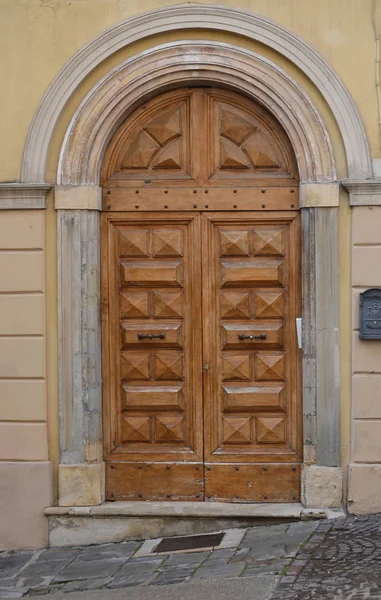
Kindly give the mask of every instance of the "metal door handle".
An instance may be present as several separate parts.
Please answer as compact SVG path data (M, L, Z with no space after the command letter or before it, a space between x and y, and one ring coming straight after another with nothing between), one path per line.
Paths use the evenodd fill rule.
M166 334L165 333L155 334L150 334L138 333L137 336L139 340L146 339L164 339L166 338Z
M266 334L252 335L239 334L238 336L239 340L246 340L244 339L253 340L259 339L263 340L266 339Z

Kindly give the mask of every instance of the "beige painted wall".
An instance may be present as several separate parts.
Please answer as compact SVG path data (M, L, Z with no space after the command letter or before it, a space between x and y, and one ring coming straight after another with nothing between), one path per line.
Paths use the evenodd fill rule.
M19 547L39 547L47 543L47 525L41 509L51 502L51 487L50 466L48 460L46 378L45 253L45 211L2 211L0 215L0 437L0 549Z
M352 355L352 434L349 499L351 511L357 513L379 512L381 508L381 341L363 341L358 339L359 325L359 294L366 289L372 287L381 287L381 207L364 206L352 208Z

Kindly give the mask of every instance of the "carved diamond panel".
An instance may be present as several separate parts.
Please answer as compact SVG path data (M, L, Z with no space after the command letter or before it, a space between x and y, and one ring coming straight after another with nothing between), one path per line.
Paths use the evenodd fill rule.
M249 293L245 292L225 292L220 295L221 318L247 319L250 318L249 297Z
M220 231L220 244L221 256L233 256L238 255L249 256L249 238L248 231L240 230L236 231L230 230Z
M138 134L134 141L130 145L122 161L121 168L124 169L147 169L152 158L158 150L159 146L154 140L143 131Z
M220 133L225 137L230 139L237 144L240 145L243 141L255 128L252 124L241 116L227 110L221 109L220 116Z
M180 108L176 110L171 109L166 111L153 119L145 126L145 130L161 145L167 142L171 139L181 135L181 119Z
M250 355L231 355L223 354L223 381L244 380L251 380L250 371Z
M177 170L182 168L181 146L179 140L172 140L160 150L158 152L154 157L151 165L153 169L177 169Z
M229 140L220 137L220 169L248 169L250 165L248 158L242 150L237 146Z
M255 255L261 255L265 256L269 255L278 256L283 256L284 252L283 235L283 230L279 228L275 229L260 228L253 231L254 251Z
M122 379L129 380L149 380L149 354L142 353L125 352L121 354L121 375Z
M280 166L280 162L273 144L267 138L262 131L258 130L249 137L249 139L241 146L245 153L249 158L251 163L254 168L277 168Z
M174 416L160 416L156 415L156 433L155 437L157 442L184 442L184 417L176 415Z
M129 229L125 230L119 230L119 256L123 257L127 257L148 256L148 230L134 230Z
M255 314L257 318L278 317L283 317L284 313L284 297L283 292L265 292L256 292L255 297Z
M153 309L155 318L181 318L183 314L183 296L182 292L161 292L163 293L155 292L153 299Z
M120 295L120 310L121 318L148 318L149 315L148 310L148 292L131 292L123 291Z
M223 417L223 442L226 444L250 444L252 441L252 436L251 417Z
M161 352L154 355L154 367L155 379L162 380L183 380L183 356L181 353L171 352Z
M284 380L284 356L282 355L266 354L258 353L255 358L255 377L257 381L266 380Z
M180 230L171 230L155 230L152 232L153 242L153 252L154 256L163 256L174 257L183 255L183 232Z
M122 433L122 442L139 442L144 443L151 442L151 417L147 416L124 416L123 420Z
M285 417L275 417L273 418L257 418L258 443L284 443L285 439Z

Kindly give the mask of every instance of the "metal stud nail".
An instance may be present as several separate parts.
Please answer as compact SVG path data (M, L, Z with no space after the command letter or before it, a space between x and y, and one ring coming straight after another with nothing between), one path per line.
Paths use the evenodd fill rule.
M138 209L139 209L139 205L135 205L135 208Z
M108 190L107 193L107 195L110 195L111 194L111 190Z
M138 469L142 469L142 465L138 465Z
M262 204L262 208L265 208L266 205L264 204Z
M107 209L110 209L111 207L111 206L109 203L107 206Z
M234 208L238 208L237 207L236 203L235 205L233 205Z
M136 190L135 193L138 194L139 194L139 190Z
M262 188L261 193L265 194L263 193L266 193L266 191L267 190L263 189Z
M141 498L144 496L140 493L138 493L138 497Z
M237 194L237 190L235 188L233 191L234 194Z
M164 208L167 209L168 207L168 205L164 205Z
M194 203L193 208L197 208L197 204L195 204Z
M293 193L296 191L294 189L290 189L290 192Z
M267 467L264 467L263 470L266 471L267 471Z
M193 193L196 194L197 194L197 190L193 190Z
M235 468L236 471L239 471L239 467L237 465Z
M166 467L167 470L170 470L171 468L170 464L169 466L168 464Z
M167 194L168 194L168 190L164 190L164 193Z
M209 208L209 205L207 204L206 203L205 208Z
M266 495L264 495L264 499L267 500L268 498L268 496Z

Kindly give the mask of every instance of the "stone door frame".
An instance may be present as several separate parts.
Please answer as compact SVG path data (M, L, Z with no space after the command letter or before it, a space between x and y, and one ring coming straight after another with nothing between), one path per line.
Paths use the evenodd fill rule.
M182 85L192 85L196 82L229 87L260 102L276 115L288 134L298 160L301 180L302 239L303 349L304 472L302 482L302 498L305 506L338 506L341 502L340 433L340 407L338 235L337 230L339 193L331 142L323 119L303 89L284 71L270 61L252 52L226 44L186 40L150 49L124 62L98 83L84 100L71 120L61 150L55 194L58 224L59 370L60 432L61 456L59 468L59 505L76 506L99 504L104 501L104 472L102 434L100 293L100 199L99 174L104 151L113 133L126 116L150 95ZM320 55L298 37L271 21L248 12L214 5L180 5L150 12L117 25L102 34L73 57L56 78L43 98L32 122L25 148L22 172L23 185L32 187L43 181L50 140L65 102L92 69L111 54L131 42L159 32L188 28L226 30L265 43L293 62L317 85L336 118L346 150L349 177L355 181L371 180L372 172L368 145L361 119L353 101L338 77Z

